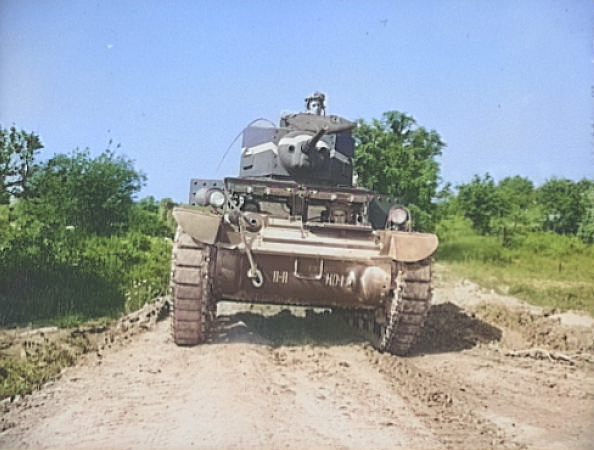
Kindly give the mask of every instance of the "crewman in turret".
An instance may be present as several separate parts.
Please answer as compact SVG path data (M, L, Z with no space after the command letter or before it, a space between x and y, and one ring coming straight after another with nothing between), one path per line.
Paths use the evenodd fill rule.
M325 115L325 95L316 91L315 93L305 99L306 105L306 109L308 114Z

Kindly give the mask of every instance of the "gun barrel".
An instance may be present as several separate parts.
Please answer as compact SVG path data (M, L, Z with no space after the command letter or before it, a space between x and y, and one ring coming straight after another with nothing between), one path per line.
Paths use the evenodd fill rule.
M311 139L306 142L302 149L303 153L309 153L310 151L315 149L317 143L323 136L328 130L328 126L326 125L318 130Z

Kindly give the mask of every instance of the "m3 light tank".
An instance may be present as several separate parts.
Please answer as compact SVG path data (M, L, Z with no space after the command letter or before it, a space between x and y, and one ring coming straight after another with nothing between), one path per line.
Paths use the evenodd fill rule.
M177 345L194 345L204 342L216 317L217 302L223 300L252 303L331 308L342 312L355 321L372 324L374 344L382 351L403 355L408 352L423 327L431 302L431 261L439 243L436 235L412 232L410 214L405 207L395 204L368 189L353 187L353 168L354 140L350 132L357 124L337 116L325 114L324 94L316 93L306 99L307 112L283 115L279 127L257 120L243 131L240 172L238 177L221 180L192 179L188 207L175 207L173 214L178 224L172 258L173 336Z

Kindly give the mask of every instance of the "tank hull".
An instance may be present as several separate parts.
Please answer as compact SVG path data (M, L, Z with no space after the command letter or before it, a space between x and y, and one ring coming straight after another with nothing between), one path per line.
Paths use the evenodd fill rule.
M411 262L420 261L430 257L437 247L437 238L432 234L379 230L373 230L367 227L332 224L304 224L293 220L260 216L262 227L256 232L248 233L244 243L238 231L224 223L222 216L198 210L177 208L174 214L182 229L197 242L211 247L210 275L212 280L212 292L216 299L249 302L288 305L371 309L384 305L392 287L393 267L397 261ZM262 274L261 283L255 284L249 274L251 263L247 254L248 246L253 261Z
M223 300L292 306L323 307L349 312L350 316L372 321L371 327L379 330L377 344L380 349L403 355L408 351L422 327L430 306L431 292L431 257L438 245L437 237L431 234L372 229L361 225L314 223L262 214L248 214L248 223L257 228L251 231L232 225L223 215L198 209L176 208L174 214L179 226L173 253L172 280L174 303L174 339L180 345L191 345L203 342L216 315L216 303Z

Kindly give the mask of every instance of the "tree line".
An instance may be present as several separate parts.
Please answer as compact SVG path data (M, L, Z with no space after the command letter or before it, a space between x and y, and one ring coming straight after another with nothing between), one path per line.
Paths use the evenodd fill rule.
M412 117L396 111L384 113L381 120L374 119L371 123L360 122L354 133L356 142L355 169L362 185L397 198L412 209L415 214L417 228L431 232L439 222L449 217L458 216L470 220L474 231L484 235L494 234L501 236L503 244L508 244L516 236L529 232L541 231L567 235L576 235L585 243L594 243L594 181L586 179L576 181L553 177L537 187L529 178L518 176L509 176L496 183L489 173L474 176L470 182L453 186L448 182L439 190L439 164L436 158L441 155L445 145L438 133L418 125Z
M575 235L588 244L594 243L594 181L585 179L576 182L561 178L550 178L537 188L529 178L518 176L507 177L496 183L488 173L483 176L475 175L471 182L459 185L456 193L448 184L439 194L440 199L437 205L438 217L457 215L463 216L470 220L474 229L482 235L495 234L501 236L502 242L506 244L517 235L535 231L551 232L563 235Z

